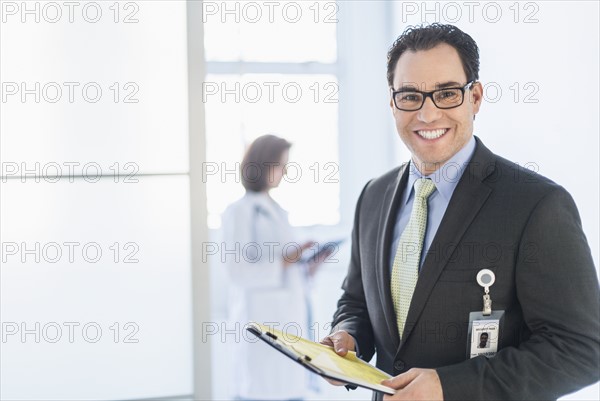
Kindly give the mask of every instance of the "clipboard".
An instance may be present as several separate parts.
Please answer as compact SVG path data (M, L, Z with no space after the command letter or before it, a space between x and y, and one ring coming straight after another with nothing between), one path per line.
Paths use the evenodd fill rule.
M395 393L394 389L381 385L381 381L390 378L391 376L357 357L355 352L349 351L345 357L337 355L331 347L310 341L306 339L279 331L256 323L247 325L247 330L269 345L309 370L325 378L331 379L391 395Z

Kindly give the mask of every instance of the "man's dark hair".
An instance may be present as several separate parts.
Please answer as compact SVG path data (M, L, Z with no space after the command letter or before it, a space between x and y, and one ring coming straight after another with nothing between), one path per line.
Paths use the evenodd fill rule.
M474 81L479 79L479 51L476 43L473 38L453 25L435 23L430 25L412 26L408 27L396 40L388 52L387 59L387 77L389 88L393 87L394 72L397 63L401 55L406 51L418 51L429 50L442 43L446 43L456 49L462 62L463 68L467 78L467 82Z
M241 163L241 178L242 184L247 191L260 192L269 188L269 184L273 179L272 175L273 168L279 164L284 152L291 147L291 143L282 138L270 134L261 136L254 140L247 150Z

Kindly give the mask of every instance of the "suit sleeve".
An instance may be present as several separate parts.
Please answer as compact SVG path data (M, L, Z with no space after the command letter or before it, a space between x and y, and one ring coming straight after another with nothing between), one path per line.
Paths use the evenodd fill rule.
M516 261L515 280L516 291L523 313L524 322L531 333L529 338L518 346L501 349L494 358L477 357L462 363L437 369L442 385L445 400L476 399L480 400L497 399L554 399L597 381L599 377L600 339L598 278L576 206L573 200L565 189L558 187L542 198L532 212L521 237Z
M335 313L332 326L334 331L339 330L345 330L355 338L359 352L359 357L368 361L371 359L375 352L373 331L367 308L363 286L361 268L360 246L361 242L360 233L360 211L363 198L369 184L367 183L360 195L356 206L352 236L351 256L350 263L347 275L342 284L343 294L338 302L337 309Z

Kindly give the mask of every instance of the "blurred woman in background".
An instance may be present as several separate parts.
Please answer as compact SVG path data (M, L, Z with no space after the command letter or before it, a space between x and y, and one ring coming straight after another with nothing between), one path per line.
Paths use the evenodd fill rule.
M227 208L223 215L223 236L226 250L235 250L235 257L228 255L226 261L230 282L229 320L241 330L250 322L265 324L288 333L308 337L308 315L309 311L307 281L327 255L309 263L299 262L302 251L311 246L311 242L298 244L288 220L287 212L270 196L269 191L279 185L286 172L285 167L288 162L290 142L273 135L265 135L256 139L248 148L241 164L242 183L246 190L245 195ZM235 394L239 400L300 400L306 397L308 382L305 369L263 343L253 339L251 334L243 333L234 353L234 366L236 370L231 377L237 386Z

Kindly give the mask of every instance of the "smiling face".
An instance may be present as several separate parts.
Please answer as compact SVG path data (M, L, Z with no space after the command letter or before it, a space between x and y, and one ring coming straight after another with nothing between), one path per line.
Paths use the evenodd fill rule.
M461 149L470 139L473 133L473 117L479 110L482 98L482 86L478 82L465 92L463 105L455 108L442 110L436 107L430 98L427 98L422 108L416 111L402 111L396 108L392 99L390 102L398 133L412 155L412 160L422 174L427 175L437 170ZM429 50L419 51L407 51L400 56L394 71L393 91L410 88L424 91L431 91L444 87L463 87L468 81L457 51L450 45L442 43Z

